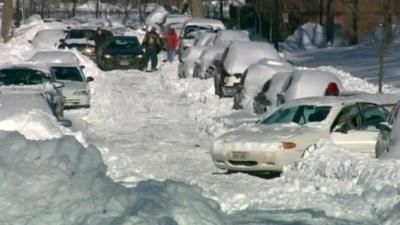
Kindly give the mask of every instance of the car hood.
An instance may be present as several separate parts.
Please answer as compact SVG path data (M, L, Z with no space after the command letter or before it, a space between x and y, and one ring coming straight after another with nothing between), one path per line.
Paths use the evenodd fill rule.
M143 52L140 46L136 48L132 49L106 49L104 50L104 54L117 55L135 55L142 54Z
M44 93L45 88L44 85L29 85L24 86L16 85L12 85L8 86L0 86L0 93L6 94L4 93L17 94L39 94Z
M213 147L219 149L235 150L239 151L266 150L275 151L281 149L281 141L290 141L301 138L305 135L312 137L313 140L317 140L324 137L324 133L322 129L318 127L301 126L296 124L275 124L273 125L257 125L250 127L242 128L235 131L224 134L215 141Z

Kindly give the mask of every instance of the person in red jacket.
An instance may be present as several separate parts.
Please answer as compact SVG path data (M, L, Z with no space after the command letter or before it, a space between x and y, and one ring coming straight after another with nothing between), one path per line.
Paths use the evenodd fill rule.
M178 37L174 29L175 28L169 28L169 29L166 35L166 47L167 57L167 61L172 62L174 59L176 53L176 49L178 42Z

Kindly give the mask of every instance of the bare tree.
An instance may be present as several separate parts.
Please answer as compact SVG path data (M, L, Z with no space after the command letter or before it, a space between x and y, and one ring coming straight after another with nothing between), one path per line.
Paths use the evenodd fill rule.
M202 0L191 0L191 5L192 15L195 17L199 17L203 16L203 5Z
M383 15L382 36L380 39L378 54L379 62L379 88L377 92L382 93L383 86L384 68L384 60L387 50L392 38L392 14L390 4L391 6L391 1L389 0L383 0L382 15Z
M10 32L11 28L11 24L12 24L14 8L13 7L13 0L4 0L3 7L2 21L1 28L1 34L4 42L8 42L11 38Z
M333 43L334 39L334 21L333 4L333 0L328 0L327 3L327 15L326 30L326 34L327 42L329 43Z

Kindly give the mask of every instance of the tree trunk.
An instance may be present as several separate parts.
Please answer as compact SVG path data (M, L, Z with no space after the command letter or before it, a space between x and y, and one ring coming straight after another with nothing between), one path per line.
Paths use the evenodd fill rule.
M327 5L327 17L326 30L326 34L327 42L331 44L333 44L334 38L334 17L332 5L333 5L333 0L328 0Z
M378 91L379 93L383 93L383 88L384 68L384 60L388 45L390 44L391 40L391 32L392 24L390 6L390 0L384 0L383 3L382 13L384 18L382 30L382 38L379 45L379 82Z
M100 14L99 10L100 6L100 0L96 0L96 10L95 15L96 13L96 18L99 18Z
M323 7L324 9L323 4L324 0L320 0L320 7L319 12L320 10L319 14L320 12L319 19L319 24L322 25L323 25Z
M350 43L351 45L355 45L358 44L358 18L359 10L358 12L359 7L358 0L352 0L352 2L350 2L351 15L352 25L352 31Z
M191 0L191 6L192 16L195 17L202 17L203 15L203 9L202 0Z
M280 31L280 15L281 15L280 11L280 7L279 0L274 0L273 24L272 25L272 41L274 45L275 49L279 51L279 47Z
M13 4L13 0L4 0L2 19L1 29L1 33L3 40L5 43L9 41L11 38L10 31L13 18L13 11L14 13Z

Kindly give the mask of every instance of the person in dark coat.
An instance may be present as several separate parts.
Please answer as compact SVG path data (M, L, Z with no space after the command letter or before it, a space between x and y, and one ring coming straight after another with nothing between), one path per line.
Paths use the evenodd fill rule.
M96 36L95 34L94 40L96 48L96 51L98 51L105 42L108 37L113 35L111 33L107 31L102 29L101 27L98 27L96 31Z
M167 33L166 36L166 44L167 60L170 62L172 62L174 59L176 53L176 49L178 42L178 37L175 31L175 29L171 28L170 28Z
M155 26L150 30L152 31L147 32L143 41L142 45L144 49L145 53L144 58L144 68L146 68L150 60L151 62L151 71L155 71L157 68L158 60L157 56L159 52L161 49L161 45L160 36L157 34Z

